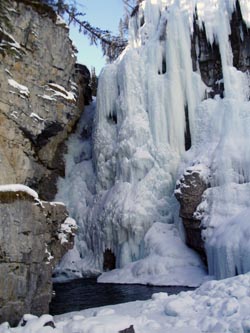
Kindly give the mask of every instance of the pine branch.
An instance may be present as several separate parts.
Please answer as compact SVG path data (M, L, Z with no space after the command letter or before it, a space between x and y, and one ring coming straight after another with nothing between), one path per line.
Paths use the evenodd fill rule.
M80 20L79 17L84 16L82 13L78 13L67 6L65 6L64 11L69 17L69 23L73 23L79 27L79 31L82 32L90 38L91 44L97 44L99 40L104 54L108 57L110 61L114 60L125 48L127 44L127 40L122 38L118 36L113 36L109 30L103 30L97 27L93 27L88 21L84 20Z

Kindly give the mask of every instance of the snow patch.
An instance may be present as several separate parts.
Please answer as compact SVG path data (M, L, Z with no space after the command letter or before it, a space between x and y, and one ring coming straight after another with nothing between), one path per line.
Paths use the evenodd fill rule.
M75 235L76 229L77 231L77 226L75 220L69 217L68 216L62 225L61 224L60 230L58 235L60 240L61 244L67 243L69 235Z
M58 84L54 83L49 83L48 85L49 87L48 91L49 90L53 91L53 95L51 96L52 100L53 98L58 96L62 97L67 100L76 102L75 94L73 92L69 91L68 91L62 86ZM43 97L44 99L44 94Z
M30 115L31 118L33 118L38 121L44 121L44 119L40 117L40 116L35 113L32 112Z
M29 97L30 93L29 89L25 86L20 84L14 80L12 79L8 79L8 84L18 90L21 95L27 98Z

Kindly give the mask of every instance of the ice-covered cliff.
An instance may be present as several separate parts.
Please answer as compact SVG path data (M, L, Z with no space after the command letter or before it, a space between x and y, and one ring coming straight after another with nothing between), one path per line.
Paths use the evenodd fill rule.
M70 142L72 151L68 158L66 178L60 182L58 198L66 202L73 216L78 220L80 231L76 248L64 259L57 271L80 275L89 270L102 270L105 250L110 249L116 260L116 267L123 267L136 260L144 259L139 266L131 265L130 272L138 283L142 275L149 274L152 280L160 274L170 273L172 268L167 258L184 257L168 239L171 228L158 227L163 223L174 224L181 229L178 217L179 208L174 195L175 184L178 178L176 194L181 201L184 189L192 188L185 192L185 205L189 205L196 184L191 178L185 183L185 175L198 175L203 188L195 192L196 197L192 212L186 210L187 224L195 223L194 232L205 245L210 273L220 278L249 270L247 257L250 250L247 239L247 212L243 210L248 208L250 151L249 146L249 80L250 54L249 45L250 5L248 1L222 0L146 0L141 2L137 12L130 20L130 34L128 47L115 63L105 67L99 80L96 112L93 122L93 134L89 134L91 117L86 114L78 133ZM202 264L194 256L189 260L182 260L202 272ZM77 144L83 141L83 145L76 151Z

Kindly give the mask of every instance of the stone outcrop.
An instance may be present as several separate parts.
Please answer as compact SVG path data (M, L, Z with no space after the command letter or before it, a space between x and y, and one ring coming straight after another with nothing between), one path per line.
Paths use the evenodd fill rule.
M12 187L3 189L0 186L0 322L7 321L14 325L18 322L25 313L32 313L38 315L48 313L52 292L52 284L51 279L52 269L58 260L65 254L67 250L73 247L73 236L75 229L74 223L68 218L68 214L65 205L40 201L28 187L16 185L13 191Z
M194 214L198 206L202 200L202 195L208 187L207 183L201 175L201 173L197 170L187 169L184 174L177 183L175 193L175 195L180 204L180 211L179 215L182 219L183 225L185 229L186 237L186 241L187 245L196 250L201 255L202 259L206 262L206 256L204 247L204 243L202 239L201 232L201 222Z
M47 6L36 1L20 0L12 2L12 9L9 14L12 28L8 30L0 29L0 161L1 165L0 184L21 183L34 188L43 200L52 200L56 192L56 183L58 176L64 176L64 166L63 155L66 149L64 143L79 117L84 105L88 103L91 98L88 83L90 76L89 72L85 66L76 65L75 49L69 37L68 26Z

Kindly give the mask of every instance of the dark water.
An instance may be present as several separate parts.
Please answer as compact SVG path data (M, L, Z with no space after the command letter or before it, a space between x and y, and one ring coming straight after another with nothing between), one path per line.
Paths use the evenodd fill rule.
M176 294L182 291L191 290L195 288L181 287L160 287L140 285L112 284L98 284L95 278L85 278L83 279L79 279L63 283L58 283L54 284L53 288L56 294L53 298L50 308L50 314L55 315L62 314L67 312L83 310L84 309L127 302L139 300L145 300L151 298L153 293L162 292L166 292L169 294Z

